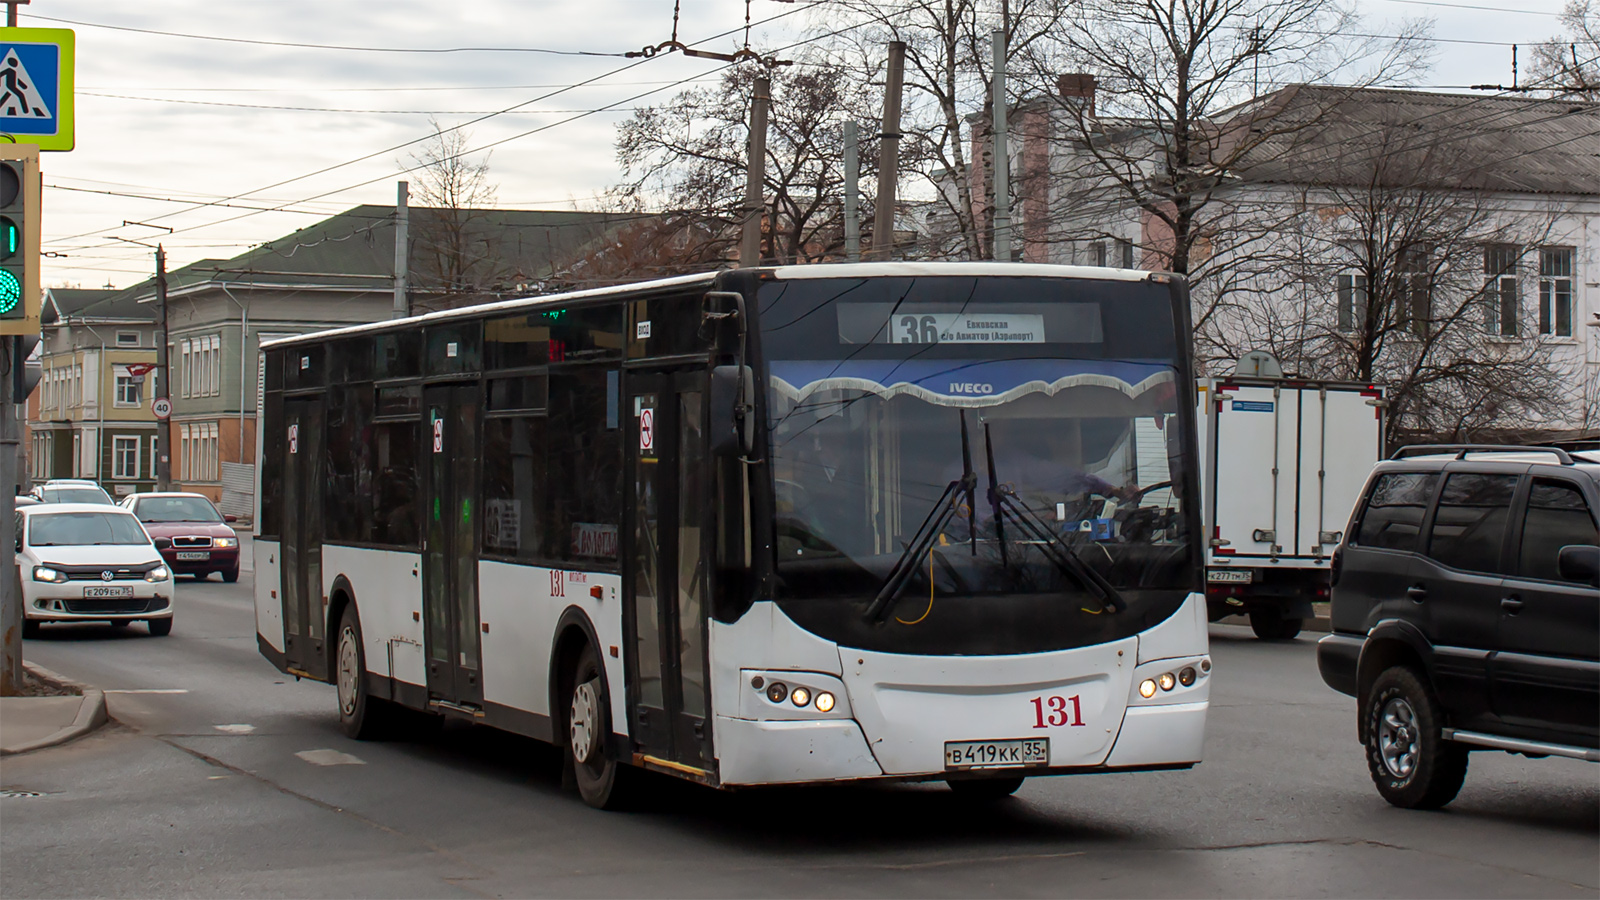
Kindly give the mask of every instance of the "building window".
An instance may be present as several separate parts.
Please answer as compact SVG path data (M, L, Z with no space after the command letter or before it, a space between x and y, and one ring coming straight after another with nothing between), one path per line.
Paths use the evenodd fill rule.
M1352 332L1363 329L1366 320L1368 301L1368 280L1366 274L1341 274L1337 278L1337 329L1342 332Z
M179 426L180 438L180 479L184 481L209 482L219 481L219 426L215 423L198 423Z
M1118 263L1123 269L1130 269L1134 268L1134 250L1133 241L1119 238L1115 240Z
M1517 284L1517 265L1520 254L1517 247L1509 245L1492 245L1485 248L1484 259L1485 291L1485 329L1488 334L1509 337L1517 335L1517 323L1520 313L1520 301Z
M142 402L144 377L131 375L125 367L118 367L116 371L114 405L118 407L138 407Z
M1107 265L1106 254L1106 246L1104 242L1097 241L1090 244L1089 249L1089 265L1097 267L1103 267Z
M1432 306L1431 299L1431 252L1426 249L1409 249L1400 254L1396 276L1395 317L1397 325L1420 338L1426 339L1431 331Z
M1569 248L1545 248L1540 251L1539 309L1539 334L1562 337L1573 337L1573 291L1572 266L1573 250Z
M113 479L137 479L140 474L140 439L135 436L113 436Z
M191 396L191 386L193 382L193 367L191 363L191 341L186 339L180 342L180 395L186 398Z
M116 333L115 339L117 347L139 347L141 343L139 333L130 331L120 331Z

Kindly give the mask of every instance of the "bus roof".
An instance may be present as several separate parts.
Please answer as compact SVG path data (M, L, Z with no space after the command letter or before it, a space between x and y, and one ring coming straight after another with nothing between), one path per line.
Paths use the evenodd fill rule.
M790 265L763 269L784 280L865 277L985 276L1039 277L1131 282L1146 281L1158 273L1144 270L987 261L983 262L885 262ZM268 349L408 326L441 322L487 313L504 312L606 296L614 294L711 284L725 269L708 272L578 291L505 300L403 318L343 327L291 336L261 343L262 349Z

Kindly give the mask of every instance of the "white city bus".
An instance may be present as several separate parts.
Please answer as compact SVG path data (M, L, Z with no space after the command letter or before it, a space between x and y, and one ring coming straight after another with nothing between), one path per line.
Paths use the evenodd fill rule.
M361 738L391 724L402 707L506 729L565 747L585 801L604 808L620 801L637 767L723 787L867 779L946 780L957 792L1003 797L1029 776L1192 767L1201 757L1210 670L1201 570L1194 408L1187 297L1182 279L1140 271L1008 264L879 264L748 269L499 303L296 337L266 345L255 592L260 651L285 673L335 683L343 728Z

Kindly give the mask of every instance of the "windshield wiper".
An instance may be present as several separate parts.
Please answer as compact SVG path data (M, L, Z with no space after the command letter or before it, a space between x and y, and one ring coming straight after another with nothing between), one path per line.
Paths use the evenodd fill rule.
M973 517L972 508L976 479L972 464L969 439L964 410L960 410L963 466L963 472L960 478L949 483L933 506L892 568L884 584L866 611L864 618L871 623L882 622L916 570L918 560L931 549L938 536L960 510L959 498L966 494L970 531ZM971 541L972 553L976 554L976 536L974 530Z
M993 447L988 423L983 423L990 482L989 499L994 512L997 532L1004 562L1005 544L1002 520L1004 511L1010 513L1023 533L1036 542L1046 557L1061 571L1078 581L1101 602L1103 612L1120 612L1126 609L1126 603L1112 584L1078 557L1076 553L1061 540L1060 535L1046 525L1017 495L1013 489L999 484L993 461Z

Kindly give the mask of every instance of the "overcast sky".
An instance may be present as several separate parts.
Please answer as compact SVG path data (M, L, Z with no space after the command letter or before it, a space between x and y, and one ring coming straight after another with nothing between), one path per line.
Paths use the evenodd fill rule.
M503 207L561 209L585 206L619 178L612 147L613 129L633 106L671 97L674 82L711 73L720 63L672 55L646 61L528 52L397 53L236 43L118 29L138 29L250 40L387 48L520 48L617 53L665 40L671 28L671 0L458 0L452 4L415 0L188 0L36 0L20 9L22 27L71 27L77 34L77 149L44 155L44 250L67 255L45 259L44 285L125 287L150 275L151 251L113 238L164 242L172 269L204 257L226 258L359 203L391 204L409 151L390 148L427 136L429 111L448 126L526 102L517 110L468 127L474 148L505 141L493 150L490 173ZM1443 88L1510 81L1511 43L1530 46L1556 33L1561 0L1357 0L1368 33L1393 34L1402 19L1432 18L1436 55L1424 84ZM685 4L679 38L691 42L743 27L744 0L698 0ZM785 44L807 23L797 4L752 0L754 20L790 15L756 29L756 44ZM738 48L742 34L704 45L726 51ZM617 108L567 122L580 112L615 104ZM176 232L121 223L126 220L166 225ZM592 77L596 83L536 99ZM296 211L255 212L253 208L281 205Z

